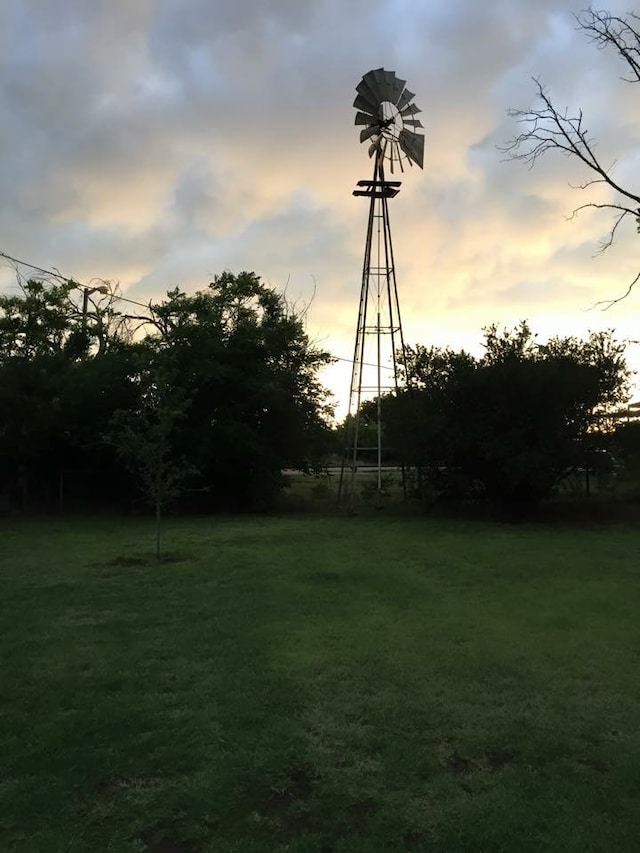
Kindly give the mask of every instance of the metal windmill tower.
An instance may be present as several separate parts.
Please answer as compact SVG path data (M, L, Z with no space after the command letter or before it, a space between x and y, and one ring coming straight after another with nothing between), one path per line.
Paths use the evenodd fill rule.
M398 357L405 368L405 351L398 296L388 206L388 201L399 193L400 181L385 179L385 163L389 163L390 173L398 169L403 173L405 164L423 166L424 136L416 131L424 126L415 117L421 110L411 102L415 96L393 72L381 68L367 72L357 87L355 125L364 126L360 133L360 142L369 141L368 155L374 159L373 179L359 181L354 195L369 198L369 206L356 337L352 369L345 442L339 486L339 501L352 506L357 467L374 468L370 461L374 458L378 496L382 497L383 483L384 453L381 416L381 395L398 390ZM369 428L364 438L362 404L368 400L374 400L376 430L374 447Z

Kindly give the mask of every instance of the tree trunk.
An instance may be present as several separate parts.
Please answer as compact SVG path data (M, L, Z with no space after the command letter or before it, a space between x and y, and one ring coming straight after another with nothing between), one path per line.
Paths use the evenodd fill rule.
M160 561L161 553L161 503L158 499L156 502L156 557L158 562Z

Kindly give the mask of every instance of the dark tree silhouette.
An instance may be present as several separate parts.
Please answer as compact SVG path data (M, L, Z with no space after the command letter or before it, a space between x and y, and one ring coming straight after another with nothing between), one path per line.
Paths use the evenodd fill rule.
M615 341L610 332L592 333L585 342L572 337L556 337L540 345L526 323L522 323L513 330L500 330L494 325L485 328L484 357L477 359L465 352L419 346L407 348L407 367L411 383L410 390L383 398L383 417L389 443L401 450L403 463L420 474L418 488L424 501L485 495L492 503L515 513L523 513L551 494L555 486L570 473L584 466L586 457L606 447L615 420L609 416L625 401L628 375L623 345Z
M85 285L64 278L61 274L26 265L42 277L20 282L20 294L0 297L0 499L25 510L57 506L60 511L89 505L131 507L137 486L158 511L183 490L186 473L195 473L187 495L181 501L194 509L256 508L269 505L284 485L283 470L290 467L309 469L319 466L329 431L327 394L316 375L331 356L308 340L302 315L253 273L222 273L204 290L189 295L178 289L148 306L148 316L122 314L118 306L132 302L100 279Z

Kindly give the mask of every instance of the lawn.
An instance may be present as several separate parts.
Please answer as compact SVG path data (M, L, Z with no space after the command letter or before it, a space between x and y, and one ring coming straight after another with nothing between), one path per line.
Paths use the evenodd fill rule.
M0 846L3 851L148 851L152 853L296 851L622 851L638 849L640 834L640 532L629 526L569 527L412 518L266 517L171 520L165 542L174 558L159 565L145 561L153 547L153 524L142 519L0 520L0 579L2 584Z

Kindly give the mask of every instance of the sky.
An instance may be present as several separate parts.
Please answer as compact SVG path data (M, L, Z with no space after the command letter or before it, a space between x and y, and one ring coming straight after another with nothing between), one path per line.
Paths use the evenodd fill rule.
M619 339L640 339L640 290L603 313L593 303L621 295L640 268L640 241L631 220L608 252L596 255L612 224L607 211L586 211L570 220L571 210L595 197L575 188L589 177L580 165L552 152L532 168L507 160L498 148L518 130L507 109L535 106L534 76L541 78L559 109L581 110L602 158L619 179L637 187L640 164L638 90L619 80L625 69L616 54L597 50L577 28L573 15L586 5L565 0L348 0L1 0L0 11L0 251L84 282L97 277L119 282L126 296L146 303L178 285L189 292L204 288L217 272L252 270L304 311L309 336L339 359L322 374L341 415L346 408L357 317L367 213L367 201L351 196L357 180L371 178L372 163L354 125L355 86L369 69L384 67L409 82L425 129L425 170L408 169L389 208L405 342L467 349L480 354L483 327L493 322L509 328L525 318L540 338L612 328ZM0 265L0 292L15 292L14 271ZM629 345L629 362L640 369L640 345ZM609 0L611 12L626 13L626 3Z

